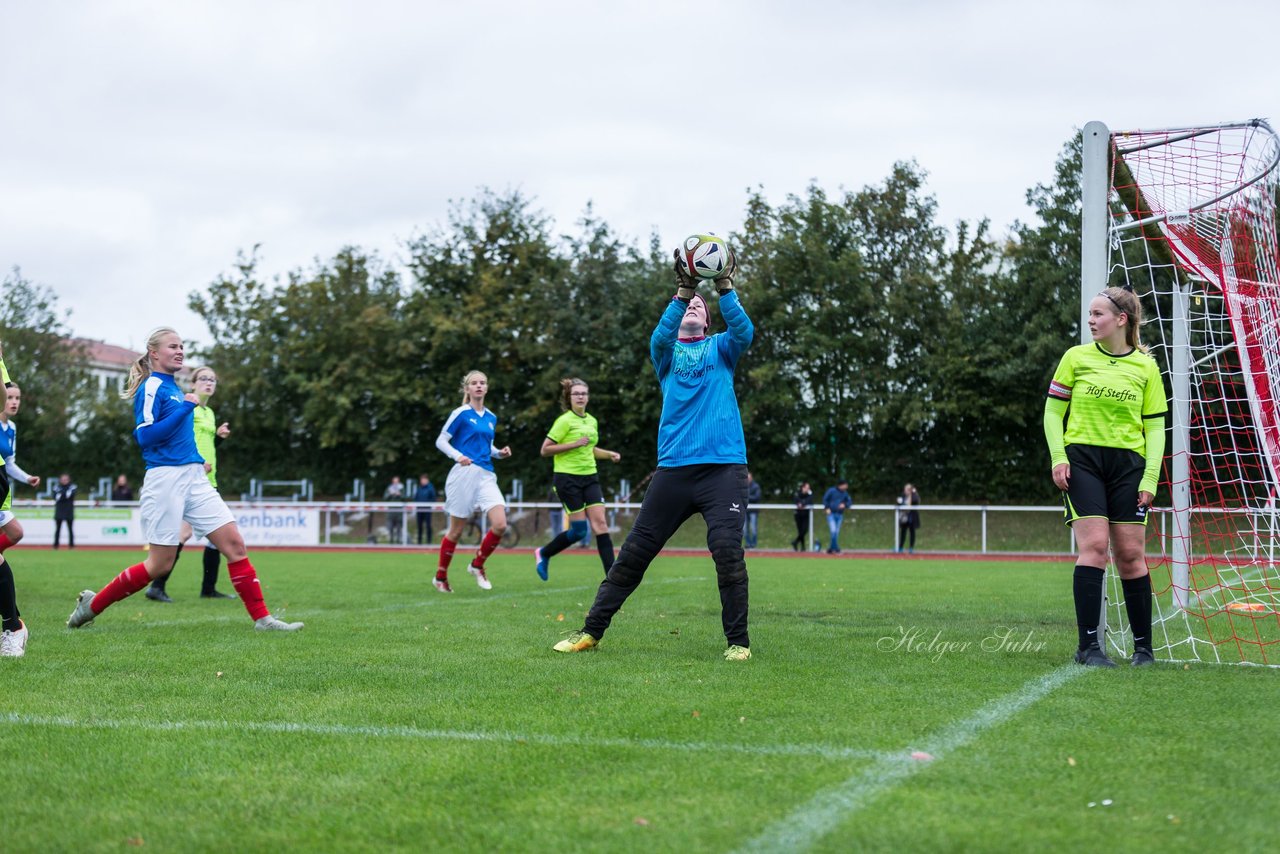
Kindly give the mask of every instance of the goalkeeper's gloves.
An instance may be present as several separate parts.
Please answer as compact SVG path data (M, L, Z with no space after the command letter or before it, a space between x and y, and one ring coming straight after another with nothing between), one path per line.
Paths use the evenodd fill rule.
M714 279L715 286L719 295L723 296L734 289L734 285L733 278L736 272L736 254L731 247L728 251L728 261L724 269L719 276Z
M696 294L698 281L686 272L681 257L681 251L678 247L674 253L675 263L674 267L677 287L677 298L687 302L691 300Z

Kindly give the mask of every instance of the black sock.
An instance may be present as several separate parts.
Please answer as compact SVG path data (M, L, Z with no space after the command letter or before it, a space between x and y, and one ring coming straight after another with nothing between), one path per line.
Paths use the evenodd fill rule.
M596 542L605 575L607 575L614 562L615 558L614 548L612 543L610 534L606 532L602 534L597 535Z
M1126 610L1134 640L1134 648L1152 649L1151 626L1153 602L1153 597L1149 574L1134 579L1122 579L1122 586Z
M173 563L168 571L152 579L150 586L151 589L161 592L165 592L165 588L167 581L171 575L182 552L184 543L178 543Z
M4 558L0 556L0 618L2 618L2 627L4 631L18 631L21 627L17 606L14 579L11 567Z
M542 547L541 551L544 558L550 558L572 545L576 541L569 539L569 531L562 531L546 545Z
M1105 577L1105 570L1097 567L1076 565L1073 580L1073 590L1079 637L1079 649L1083 650L1094 645L1101 646L1102 639L1098 635L1097 629L1103 600L1103 588Z
M202 595L207 595L215 592L217 579L220 566L221 556L220 552L214 546L206 546L202 555L203 563Z

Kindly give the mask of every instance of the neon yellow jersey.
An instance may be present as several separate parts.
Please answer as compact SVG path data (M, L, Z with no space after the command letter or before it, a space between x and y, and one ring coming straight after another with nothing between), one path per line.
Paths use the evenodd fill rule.
M1135 349L1124 355L1109 354L1094 342L1070 348L1064 355L1051 381L1048 396L1070 402L1063 443L1130 449L1146 457L1144 418L1162 417L1168 409L1159 367L1153 358Z
M586 435L590 440L587 445L554 455L554 473L582 475L596 474L597 465L594 455L594 449L598 442L598 426L596 418L588 413L581 416L570 410L563 413L554 423L547 436L554 444L563 444L573 442Z
M211 485L217 488L217 464L215 444L216 428L216 418L212 409L206 405L195 406L193 423L196 446L199 454L211 467L208 476Z

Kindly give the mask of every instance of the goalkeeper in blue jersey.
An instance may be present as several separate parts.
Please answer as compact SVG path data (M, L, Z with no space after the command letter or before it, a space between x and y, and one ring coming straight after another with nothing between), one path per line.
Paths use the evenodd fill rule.
M633 527L600 588L582 629L553 646L559 652L578 652L594 648L659 551L689 517L698 512L707 524L707 543L716 566L728 660L741 661L751 658L748 630L748 579L741 536L747 500L747 461L741 416L733 386L736 364L753 339L754 328L732 285L737 262L732 258L715 283L728 332L709 336L707 304L696 293L697 281L687 276L677 261L677 294L665 309L650 339L650 356L664 397L658 435L658 466Z

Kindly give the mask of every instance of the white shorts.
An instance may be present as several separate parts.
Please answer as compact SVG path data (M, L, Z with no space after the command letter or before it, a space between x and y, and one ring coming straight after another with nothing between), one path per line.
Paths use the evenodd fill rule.
M12 521L16 518L15 514L10 511L6 510L4 511L0 511L0 528Z
M181 543L181 526L183 521L190 523L196 535L202 537L236 519L209 481L202 464L194 463L183 466L167 466L147 469L139 497L142 529L147 543L166 546L175 546Z
M487 513L492 507L505 505L505 499L498 486L496 474L475 464L464 466L455 464L450 471L446 480L444 508L451 517L468 518L475 512Z

